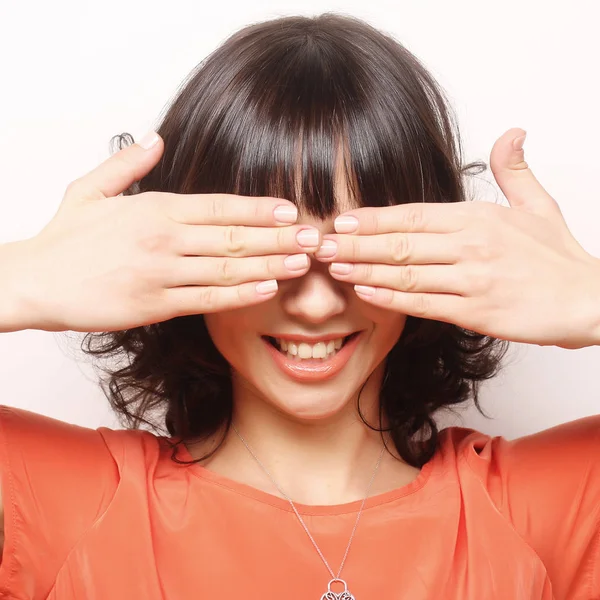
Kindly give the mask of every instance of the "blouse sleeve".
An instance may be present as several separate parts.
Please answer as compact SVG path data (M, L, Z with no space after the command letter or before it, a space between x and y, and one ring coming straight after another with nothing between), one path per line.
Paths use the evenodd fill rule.
M23 599L47 597L59 570L70 550L107 508L115 492L118 481L117 466L100 433L96 430L73 425L21 409L0 406L0 478L4 511L5 540L0 571L0 598Z
M551 581L555 598L600 599L600 414L559 425L525 437L509 441L501 437L488 438L488 442L471 455L471 460L484 476L488 492L497 506L519 534L536 552L544 563Z

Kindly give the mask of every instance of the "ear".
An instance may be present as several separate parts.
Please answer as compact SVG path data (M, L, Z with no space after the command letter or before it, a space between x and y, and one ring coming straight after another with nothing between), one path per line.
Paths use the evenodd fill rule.
M495 143L492 149L490 159L490 166L495 179L508 201L511 207L542 215L552 219L563 218L559 206L538 181L525 160L523 146L526 134L525 130L518 128L512 128L505 132Z

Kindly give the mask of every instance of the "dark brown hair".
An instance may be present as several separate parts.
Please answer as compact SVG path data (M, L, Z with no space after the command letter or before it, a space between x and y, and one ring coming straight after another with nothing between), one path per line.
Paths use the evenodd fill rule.
M381 206L417 202L460 202L466 200L464 176L486 167L482 162L462 166L459 132L442 90L420 62L397 41L357 18L328 13L315 17L286 17L251 25L232 35L197 67L180 88L157 130L165 141L164 155L154 169L124 194L157 191L191 194L215 192L288 198L312 217L327 218L335 213L334 181L336 150L341 141L347 157L346 170L349 190L361 206ZM102 369L107 376L101 385L125 426L136 429L145 424L180 441L209 436L230 426L232 413L230 366L214 346L200 313L123 331L86 334L83 351L94 357L126 359L126 365ZM437 410L473 399L479 411L478 386L497 372L508 343L445 323L409 317L404 332L386 358L386 372L380 396L381 414L389 424L393 440L401 457L409 464L420 467L431 458L438 444L438 431L433 416ZM117 149L134 142L129 133L112 138Z

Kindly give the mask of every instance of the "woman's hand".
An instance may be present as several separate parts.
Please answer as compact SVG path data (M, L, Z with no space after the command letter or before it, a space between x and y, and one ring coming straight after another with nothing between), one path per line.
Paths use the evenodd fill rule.
M364 208L348 211L336 219L336 234L324 236L324 246L331 240L338 244L336 254L323 259L324 247L315 255L320 260L330 262L330 274L341 281L353 283L360 298L370 303L418 317L448 322L494 337L528 343L576 348L600 343L600 261L588 254L572 236L557 204L536 179L523 158L524 130L511 129L498 139L492 150L490 161L495 178L512 208L486 202L408 204L381 208ZM357 219L357 228L350 233L349 217Z
M68 186L60 208L50 223L35 238L7 245L0 255L0 273L10 273L10 287L17 295L20 314L13 317L20 327L53 331L70 330L86 332L119 330L159 322L179 316L219 311L259 303L273 297L277 289L276 279L287 279L303 275L311 264L306 253L316 251L321 241L318 229L292 224L296 221L294 204L283 199L222 194L181 194L152 192L129 196L117 196L134 182L139 180L155 166L165 149L161 137L149 150L138 144L125 148ZM299 255L294 268L285 265L287 255ZM311 230L313 237L302 235L305 246L301 246L295 235ZM11 331L10 324L0 323L0 330ZM283 206L283 214L273 211Z

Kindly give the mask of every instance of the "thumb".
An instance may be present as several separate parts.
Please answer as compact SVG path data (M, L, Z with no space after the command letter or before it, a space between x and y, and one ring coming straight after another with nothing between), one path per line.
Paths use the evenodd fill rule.
M538 181L525 160L523 146L526 134L524 130L517 128L512 128L504 133L495 143L492 149L490 159L490 166L496 181L512 207L551 218L562 217L559 206Z
M135 182L143 178L158 162L164 151L164 142L158 134L151 130L139 142L124 148L107 159L88 173L74 181L69 187L65 196L65 200L95 200L117 196L125 190Z

